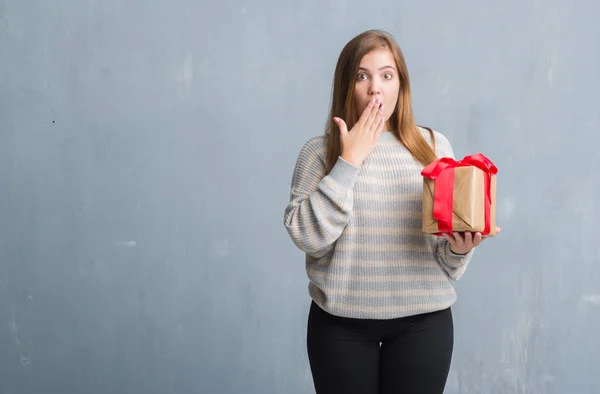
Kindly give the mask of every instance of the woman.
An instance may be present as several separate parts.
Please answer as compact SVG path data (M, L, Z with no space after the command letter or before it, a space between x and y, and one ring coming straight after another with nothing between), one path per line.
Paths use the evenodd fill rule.
M451 309L456 297L451 281L462 277L475 249L483 241L480 233L429 235L421 231L422 168L439 157L453 157L452 146L440 132L418 127L413 118L408 71L401 50L387 32L371 30L354 37L342 50L335 71L331 114L325 135L310 139L302 148L293 173L290 202L285 211L284 223L294 243L306 253L306 267L312 301L308 321L307 348L317 394L342 393L417 393L421 394L442 393L446 384L453 348L453 325Z

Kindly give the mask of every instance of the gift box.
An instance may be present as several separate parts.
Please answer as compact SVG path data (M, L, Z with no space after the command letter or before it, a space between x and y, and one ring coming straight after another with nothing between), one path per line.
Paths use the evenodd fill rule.
M458 161L448 157L440 158L424 168L421 173L423 177L423 211L422 216L423 224L422 228L424 232L440 236L442 233L463 232L481 232L484 237L491 237L496 235L496 181L497 167L486 157L480 153L463 158Z

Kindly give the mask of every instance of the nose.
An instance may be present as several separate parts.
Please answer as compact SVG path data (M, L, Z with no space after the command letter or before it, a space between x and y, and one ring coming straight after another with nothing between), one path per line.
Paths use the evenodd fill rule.
M374 80L373 81L369 87L369 94L372 95L377 95L381 93L381 91L380 84Z

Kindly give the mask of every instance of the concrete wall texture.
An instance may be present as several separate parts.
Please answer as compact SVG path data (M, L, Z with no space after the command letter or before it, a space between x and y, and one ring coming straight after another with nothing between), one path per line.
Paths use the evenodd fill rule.
M0 0L0 358L0 394L57 393L139 393L302 394L314 392L305 349L306 320L309 304L303 254L291 243L282 223L292 172L299 150L306 140L324 132L335 62L343 44L361 31L377 27L392 32L404 51L411 76L416 120L447 135L458 157L482 151L498 165L498 223L505 231L481 247L457 288L455 353L446 392L450 394L517 393L600 393L600 274L599 209L599 125L600 3L592 1L485 0L360 2L352 0L290 2L106 0Z

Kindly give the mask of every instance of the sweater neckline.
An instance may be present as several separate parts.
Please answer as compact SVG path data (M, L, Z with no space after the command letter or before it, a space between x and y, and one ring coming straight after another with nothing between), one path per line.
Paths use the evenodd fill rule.
M379 136L379 140L382 141L394 141L398 139L392 131L386 131L388 132L384 132Z

